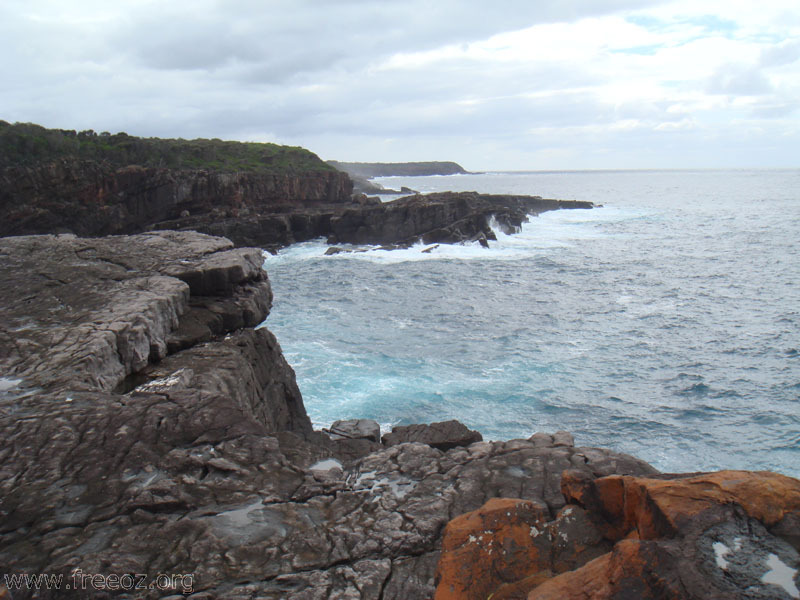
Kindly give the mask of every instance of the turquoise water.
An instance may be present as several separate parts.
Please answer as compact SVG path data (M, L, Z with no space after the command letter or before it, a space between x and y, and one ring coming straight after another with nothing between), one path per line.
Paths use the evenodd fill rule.
M607 447L633 454L668 472L729 468L767 469L800 476L800 170L738 171L635 171L496 173L444 177L388 178L379 181L392 188L404 185L423 192L452 189L590 200L603 208L549 212L531 219L516 236L501 235L489 250L477 246L441 246L428 255L421 248L326 256L323 241L295 245L264 261L275 292L275 305L266 325L275 332L296 374L310 416L318 427L340 418L374 418L385 426L457 418L490 439L526 438L536 431L571 430L579 444Z

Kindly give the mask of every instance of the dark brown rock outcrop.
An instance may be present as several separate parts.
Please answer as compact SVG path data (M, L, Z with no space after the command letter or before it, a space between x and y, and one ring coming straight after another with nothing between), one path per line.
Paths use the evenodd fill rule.
M34 166L6 167L0 174L0 235L70 233L85 236L137 233L152 230L193 230L230 239L238 246L256 246L272 250L316 238L327 238L330 244L341 243L407 246L421 240L427 243L457 243L495 239L490 223L493 218L505 232L515 231L532 214L560 208L590 208L592 203L545 200L537 197L480 195L473 192L412 196L385 203L352 197L353 185L346 173L322 169L283 173L225 172L133 166L118 168L102 162L72 159L62 159Z
M591 208L593 204L586 202L552 200L531 196L490 195L471 192L443 192L433 194L412 196L377 205L355 208L346 208L331 218L329 243L376 244L393 244L408 245L421 241L426 244L441 243L460 243L482 239L489 240L496 239L490 224L493 218L506 233L516 232L529 216L550 210L570 208Z
M62 159L29 167L9 167L0 172L0 235L18 235L66 232L84 236L136 233L154 228L201 229L227 219L247 219L265 214L282 213L311 206L349 202L353 185L347 174L331 170L304 171L296 173L220 172L204 170L186 170L135 166L119 168L101 162L72 159ZM159 227L159 223L167 223L171 227Z
M394 426L391 432L383 435L382 441L385 446L392 446L408 442L419 442L441 450L448 450L460 446L468 446L472 443L482 441L483 437L478 431L470 430L463 424L455 420L428 424L418 424L407 426Z

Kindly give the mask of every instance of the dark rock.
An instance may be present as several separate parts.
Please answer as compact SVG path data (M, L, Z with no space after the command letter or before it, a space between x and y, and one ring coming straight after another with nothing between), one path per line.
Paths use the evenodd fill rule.
M482 234L488 240L496 238L489 224L492 218L519 225L530 215L561 208L591 208L591 203L546 200L539 197L484 195L471 192L454 193L446 192L434 194L411 196L369 207L345 208L331 218L328 242L361 244L414 243L421 240L426 244L441 243L461 243L478 240Z
M150 230L193 230L230 239L237 246L257 246L273 252L290 244L324 237L332 244L363 244L407 247L421 240L426 244L484 242L495 238L490 223L497 222L504 231L517 230L529 215L560 208L590 208L592 203L545 200L539 197L482 195L472 192L416 195L385 203L360 193L352 200L352 183L344 172L312 170L296 174L228 173L133 166L117 168L105 163L66 159L31 167L7 167L0 176L0 235L71 233L86 236L135 233Z
M483 439L480 433L469 429L461 423L455 420L433 423L429 425L421 424L393 427L392 432L384 435L382 439L383 445L392 446L407 442L420 442L441 450L446 450L460 446L466 446Z
M228 173L200 170L183 170L135 166L116 168L107 163L84 160L65 159L30 167L9 167L3 170L0 179L0 235L22 235L68 231L83 236L135 233L154 227L203 230L211 233L226 218L247 221L259 216L299 207L349 202L353 185L346 174L330 170L309 170L299 174L281 173L272 174L249 172ZM263 223L258 226L269 231L269 224ZM263 243L281 243L280 238ZM250 245L243 239L236 245Z
M534 503L552 520L566 503L560 491L561 472L572 467L588 482L605 473L653 474L655 470L640 461L605 450L557 445L553 435L543 444L530 441L478 442L444 451L417 442L383 448L369 439L331 439L325 433L312 431L293 374L271 332L252 325L263 320L271 302L268 279L258 265L258 251L232 249L230 241L188 232L162 232L100 239L55 236L0 238L0 281L4 294L0 309L0 440L0 562L7 574L40 573L70 574L79 567L83 573L191 574L195 596L216 599L361 597L389 599L430 598L445 524L456 515L477 509L493 497L514 496ZM446 424L442 431L428 425L423 436L434 443L469 443L471 433L462 426ZM73 590L78 598L105 598L104 590ZM142 598L164 597L182 590L143 591ZM776 520L773 528L791 528L792 514ZM15 600L33 595L13 590ZM69 597L64 589L52 597Z
M380 442L380 426L376 421L368 419L336 420L327 431L325 430L333 440L346 439L364 439L376 442Z

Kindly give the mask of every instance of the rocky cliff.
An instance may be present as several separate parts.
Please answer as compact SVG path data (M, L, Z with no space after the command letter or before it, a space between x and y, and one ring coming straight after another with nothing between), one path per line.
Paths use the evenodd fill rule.
M91 236L141 232L147 230L192 230L229 238L238 246L256 246L272 250L323 236L329 243L372 244L407 246L421 240L427 243L457 243L495 239L490 224L493 217L506 231L515 231L530 214L561 208L590 208L592 203L546 200L538 197L485 195L468 192L408 196L388 203L351 198L352 184L345 172L310 170L301 174L181 170L135 166L116 168L105 163L65 159L34 166L7 167L0 176L0 235L63 233Z
M405 247L419 241L427 243L456 243L479 241L485 245L495 237L489 224L493 218L506 232L516 230L529 215L560 208L590 208L592 203L545 200L538 197L481 195L473 192L414 195L383 204L377 199L353 194L353 184L346 172L338 171L305 149L270 144L149 138L47 129L31 124L9 124L0 120L0 236L65 233L87 236L127 234L158 230L197 231L229 238L238 246L254 246L274 250L298 242L323 237L330 243L371 244ZM464 172L456 163L334 163L340 167L371 174L419 174Z
M529 216L550 210L567 209L587 209L593 206L590 202L552 200L531 196L493 195L470 192L443 192L424 195L416 195L388 202L353 208L345 207L331 218L328 243L375 244L388 244L409 245L419 241L427 244L438 243L458 243L476 240L485 241L496 239L492 226L493 219L505 233L516 233Z
M7 167L0 174L0 235L17 235L66 232L87 236L132 233L158 228L160 224L194 216L193 223L202 227L227 219L246 220L260 214L302 210L319 205L351 202L352 183L346 174L331 170L311 170L298 173L288 172L267 173L177 169L137 166L115 167L106 162L67 158L30 166Z
M542 518L554 519L567 502L559 489L562 471L575 468L587 481L610 474L652 475L656 471L637 459L605 450L575 447L569 434L535 435L531 439L489 443L454 423L398 430L381 442L371 427L336 425L329 434L312 431L293 374L272 334L265 328L253 329L268 313L272 296L259 249L234 248L229 241L196 233L167 231L93 239L59 235L0 238L0 285L4 291L0 309L0 499L0 563L4 575L47 574L63 577L57 590L34 592L19 579L7 579L1 598L162 598L192 592L202 599L303 598L430 598L446 523L496 497L513 496L537 501ZM153 587L126 592L124 574Z

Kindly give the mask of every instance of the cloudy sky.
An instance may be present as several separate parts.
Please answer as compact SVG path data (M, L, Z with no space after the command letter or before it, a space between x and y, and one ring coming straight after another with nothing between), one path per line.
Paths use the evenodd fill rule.
M800 152L800 11L795 0L189 0L51 0L4 0L0 6L0 119L71 129L90 129L146 136L270 141L307 147L326 159L365 161L455 160L470 170L725 167L798 167Z

